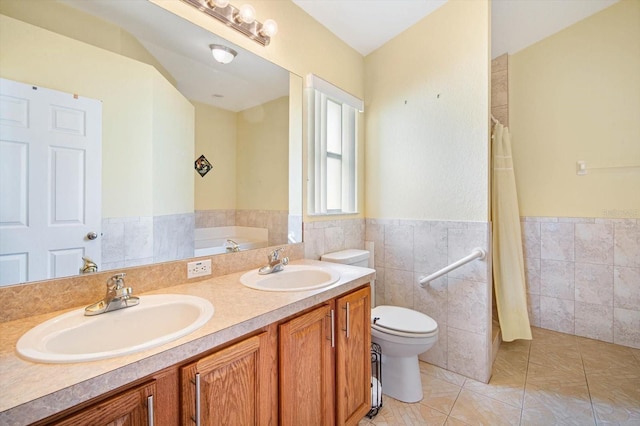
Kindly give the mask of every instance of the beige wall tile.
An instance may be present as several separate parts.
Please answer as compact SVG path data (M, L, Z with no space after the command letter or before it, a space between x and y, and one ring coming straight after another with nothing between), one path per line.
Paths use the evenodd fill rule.
M575 301L575 335L582 336L607 342L613 342L613 307L604 305L586 303Z

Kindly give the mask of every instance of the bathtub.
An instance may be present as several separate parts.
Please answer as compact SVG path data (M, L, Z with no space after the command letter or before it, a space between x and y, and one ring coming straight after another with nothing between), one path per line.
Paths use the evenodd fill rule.
M226 227L200 228L195 228L194 239L194 256L198 257L226 253L227 241L229 239L233 240L238 244L241 251L258 248L268 247L268 230L264 228L260 228L236 226L228 226Z

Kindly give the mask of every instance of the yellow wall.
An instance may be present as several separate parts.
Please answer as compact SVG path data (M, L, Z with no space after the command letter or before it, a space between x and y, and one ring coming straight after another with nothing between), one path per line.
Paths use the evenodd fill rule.
M252 0L251 4L255 7L257 16L260 21L270 18L277 21L279 29L278 33L272 40L269 46L264 47L225 25L179 0L149 0L152 2L202 27L259 56L265 58L299 76L305 76L312 73L360 98L364 98L364 57L343 42L291 1ZM362 113L359 118L359 174L358 178L359 192L359 215L349 217L364 217L364 159L365 145L364 118ZM306 177L307 162L303 159L303 204L306 208ZM336 219L335 216L315 216L309 217L305 216L305 221ZM302 143L307 144L305 136Z
M236 113L200 103L194 102L196 110L196 141L194 158L203 155L212 163L213 169L202 178L195 172L195 210L227 209L287 210L289 203L288 193L289 97L283 97L259 106Z
M509 109L516 179L521 216L601 217L640 217L640 2L636 0L623 0L608 8L511 56L509 64ZM579 159L587 162L587 176L576 176L576 163ZM601 170L588 168L607 166L634 166L638 167Z
M163 77L158 73L153 73L153 107L152 162L153 178L153 210L154 216L188 213L194 213L194 172L193 166L194 156L194 124L195 117L194 106Z
M288 210L289 204L288 180L289 162L288 152L289 148L289 97L282 97L259 106L245 110L237 114L237 209L244 210Z
M175 82L171 76L149 52L135 38L120 27L83 12L79 10L56 1L40 0L0 0L0 13L48 30L83 42L154 66L167 79L175 86Z
M366 145L366 216L374 218L488 221L489 45L489 5L487 1L471 1L451 0L430 15L365 58L365 77Z
M195 151L193 158L204 155L214 167L203 178L191 167L193 179L195 179L195 210L236 209L236 146L237 132L236 113L193 101L195 109Z
M0 15L0 77L49 88L103 101L103 121L102 158L103 168L102 197L103 217L149 216L154 215L152 175L154 102L161 92L153 91L161 86L156 81L161 78L156 69L148 65L5 16ZM163 96L182 96L171 86L167 85L161 90L166 91ZM181 122L186 118L175 118L187 111L183 108L172 112L177 115L166 123ZM183 202L176 200L177 213L183 212ZM183 138L190 137L175 128Z

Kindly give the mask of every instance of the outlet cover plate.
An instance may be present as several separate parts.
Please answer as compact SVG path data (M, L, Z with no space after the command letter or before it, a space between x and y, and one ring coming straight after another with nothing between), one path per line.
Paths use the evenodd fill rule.
M187 279L192 278L210 275L212 274L211 263L211 259L204 260L192 262L187 263Z

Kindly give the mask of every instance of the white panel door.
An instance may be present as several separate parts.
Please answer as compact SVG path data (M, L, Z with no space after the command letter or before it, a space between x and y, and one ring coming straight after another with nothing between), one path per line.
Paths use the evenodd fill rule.
M79 274L83 262L82 257L87 256L99 265L101 260L101 159L102 105L100 101L4 79L0 79L0 285L5 285Z

